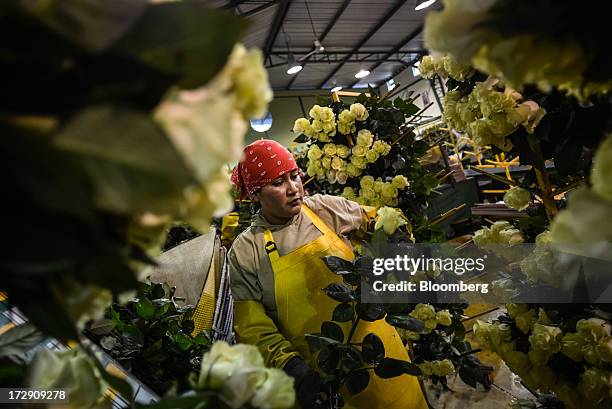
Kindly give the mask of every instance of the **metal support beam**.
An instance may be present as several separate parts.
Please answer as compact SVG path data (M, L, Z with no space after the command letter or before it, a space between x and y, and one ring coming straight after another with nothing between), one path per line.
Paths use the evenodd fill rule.
M263 50L264 52L264 61L268 59L274 43L282 26L290 6L291 0L282 0L278 7L273 23L268 33Z
M269 8L270 7L275 5L281 1L279 0L272 0L268 2L257 7L247 11L243 13L241 13L241 16L245 17L249 17L259 13Z
M376 62L376 63L369 67L370 74L385 61L384 60L390 57L397 52L403 47L417 36L423 29L423 25L421 24L398 43L383 57L382 56L383 61ZM348 86L351 88L361 81L358 79Z
M322 43L325 39L334 26L348 6L351 0L344 0L344 1L337 10L334 15L328 23L325 29L318 40ZM289 90L297 78L299 73L295 74L285 89ZM303 68L311 57L308 57L303 61L301 61Z
M352 49L351 54L344 58L347 62L351 56L359 51L359 50L393 15L405 4L407 0L398 0L393 6L385 15L366 35L356 46ZM341 69L345 62L341 62L341 63L337 65L331 73L323 80L319 86L321 88Z
M368 63L372 63L381 64L386 62L393 63L398 63L406 66L410 66L415 62L411 61L407 61L400 59L396 59L370 58L365 60L355 60L348 61L340 60L331 60L331 62L358 63L364 62ZM286 60L281 62L264 65L267 70L268 69L287 65ZM310 64L329 64L330 61L326 59L319 59L321 60L310 61ZM352 88L352 86L348 86L350 87L345 88Z

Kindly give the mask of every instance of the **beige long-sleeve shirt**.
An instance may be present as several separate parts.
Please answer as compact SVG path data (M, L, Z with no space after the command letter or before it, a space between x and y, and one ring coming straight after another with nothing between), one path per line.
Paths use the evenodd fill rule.
M267 314L276 321L276 311L274 295L274 276L268 255L265 251L263 232L266 227L272 232L280 256L284 256L295 249L319 237L321 233L302 212L284 225L273 225L267 222L261 214L254 216L251 226L239 235L235 240L228 254L228 263L233 295L236 301L253 300L262 302ZM351 232L359 229L364 219L361 207L357 203L335 196L317 194L310 197L306 197L304 203L312 210L334 231L350 245L346 236Z

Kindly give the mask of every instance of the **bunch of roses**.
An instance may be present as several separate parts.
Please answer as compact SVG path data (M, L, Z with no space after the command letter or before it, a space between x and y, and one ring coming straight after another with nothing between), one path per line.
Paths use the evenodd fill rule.
M313 122L306 118L299 118L294 122L293 132L297 134L303 134L309 138L317 140L324 143L331 142L331 138L335 136L337 131L344 135L348 135L356 132L356 121L364 122L370 116L365 106L359 103L356 103L351 105L349 110L344 110L336 117L332 108L315 105L310 109L309 115Z
M530 194L529 190L522 188L518 186L512 186L505 194L503 200L507 207L520 211L524 210L529 206L530 200Z
M341 196L360 204L377 207L386 206L397 206L399 190L403 190L410 185L406 177L402 175L397 175L388 181L383 181L380 177L375 180L373 176L367 175L360 178L360 188L357 193L354 188L349 187L345 187Z
M449 91L444 99L444 110L443 117L445 122L451 127L459 131L468 133L475 145L480 146L494 145L505 151L511 150L512 144L505 139L522 125L528 133L533 133L535 128L546 113L545 109L541 107L534 101L522 101L522 95L511 88L507 87L501 92L495 88L500 86L499 80L491 78L486 81L477 83L470 94L466 95L457 90Z
M534 84L544 91L556 87L580 98L608 92L612 89L612 81L608 77L590 78L591 64L605 57L605 48L593 43L586 31L597 30L598 25L591 22L592 17L585 13L577 19L571 7L551 10L552 3L543 2L537 5L536 10L522 8L519 1L495 0L476 2L468 0L444 0L444 9L427 14L425 21L424 33L426 48L436 53L449 53L462 64L469 64L482 71L501 78L516 87L521 87L526 84ZM556 21L572 21L572 28L581 26L580 36L570 33L565 29L558 33L552 31L542 34L541 21L529 19L529 15L549 15L556 12ZM516 29L503 31L499 27L510 27ZM519 27L517 20L522 22Z
M448 326L452 325L452 316L449 310L444 309L437 311L433 305L429 304L417 304L415 308L409 315L423 322L424 324L424 334L429 334L439 325L444 326ZM406 335L409 339L416 341L420 339L420 334L412 331L406 331Z
M474 232L473 239L474 243L479 247L483 247L483 245L496 244L501 244L510 246L522 243L524 240L523 236L520 230L513 227L513 226L509 221L501 220L492 224L491 227L484 227L481 229Z
M474 334L482 346L498 354L514 372L518 374L529 388L555 392L559 398L563 400L568 408L577 409L596 407L609 407L612 394L612 372L608 369L612 358L612 346L611 327L609 322L598 318L582 319L576 323L576 333L568 332L564 334L560 328L552 325L549 319L541 308L536 318L535 310L525 305L507 304L508 314L519 328L528 338L528 350L517 350L517 340L513 338L509 324L491 323L477 321L473 328ZM557 354L561 354L583 365L584 369L577 384L566 382L566 378L558 376L558 371L553 370L549 364L552 358Z
M467 79L473 71L469 65L460 64L457 60L448 54L441 57L435 57L431 55L427 55L422 58L419 67L420 74L425 78L432 79L437 74L444 78L452 78L458 81L463 81Z
M231 346L225 342L217 341L203 357L198 382L198 389L219 391L220 395L230 408L249 407L267 409L281 409L293 407L295 399L294 386L294 381L280 369L274 368L266 368L262 357L256 346L243 344L239 344Z

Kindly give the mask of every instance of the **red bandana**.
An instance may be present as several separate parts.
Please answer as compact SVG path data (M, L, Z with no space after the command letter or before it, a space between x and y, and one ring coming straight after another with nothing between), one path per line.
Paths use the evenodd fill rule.
M263 139L253 142L244 149L242 158L238 164L233 170L231 177L231 181L236 185L240 193L241 199L245 198L247 194L251 194L282 175L298 168L293 156L286 148L276 141Z

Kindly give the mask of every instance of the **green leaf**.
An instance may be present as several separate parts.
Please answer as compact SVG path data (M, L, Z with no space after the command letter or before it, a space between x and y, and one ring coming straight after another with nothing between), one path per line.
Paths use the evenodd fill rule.
M317 365L319 369L328 374L331 374L337 368L340 358L340 354L338 348L332 345L321 350L317 358Z
M322 336L333 339L339 342L339 343L343 342L344 338L344 334L342 328L337 324L333 322L329 321L324 321L321 326L321 332Z
M112 319L103 318L99 320L92 322L89 329L93 334L98 335L105 335L109 333L117 327L117 322ZM118 320L118 315L117 318Z
M334 339L322 336L321 334L305 334L305 338L308 343L311 353L315 353L325 347L329 345L336 345L340 343Z
M350 304L345 302L340 304L334 309L332 317L332 321L340 322L344 322L351 321L354 317L354 313L353 308Z
M152 319L155 314L155 307L150 300L146 298L141 298L136 306L136 311L139 316L146 320Z
M234 45L249 26L249 22L225 12L211 9L201 2L164 2L150 7L135 26L115 47L117 51L132 55L162 71L179 77L179 85L184 88L194 88L203 85L224 66Z
M323 290L329 297L339 302L346 302L351 301L355 299L355 294L351 287L345 283L334 283L329 285L325 288Z
M354 347L350 346L345 348L342 348L341 353L341 361L343 366L348 369L351 370L357 369L362 367L364 361L361 352Z
M40 343L46 338L44 334L39 331L35 326L29 323L25 323L14 327L0 335L0 357L24 354Z
M358 370L352 371L348 374L346 379L345 384L350 393L354 395L359 393L367 388L370 380L370 376L369 372L365 369L360 369Z
M156 300L160 299L169 298L165 288L164 289L164 285L160 283L157 283L152 285L149 298L152 300Z
M390 314L386 316L386 321L390 324L396 327L420 333L424 330L424 324L422 321L415 318L407 314Z
M302 134L301 134L294 138L293 142L298 143L304 143L308 141L309 139L306 135Z
M382 362L375 368L376 375L384 379L391 378L399 376L403 374L407 374L415 376L421 375L421 371L418 366L409 362L395 359L391 358L384 358Z
M210 344L210 339L208 335L205 331L203 331L195 336L193 339L193 343L197 345L200 345L205 346Z
M190 348L192 344L192 340L189 336L182 332L178 332L174 337L174 340L179 348L184 351Z
M72 153L86 171L95 189L96 204L103 209L118 213L133 213L141 211L150 211L162 213L172 212L180 203L183 189L194 182L192 174L174 147L153 121L147 113L107 106L98 106L86 109L74 117L59 133L54 140L55 145L62 150Z
M368 363L376 364L383 360L385 356L385 350L384 345L381 339L374 333L370 333L363 339L362 348L362 353L364 361Z
M380 304L375 304L373 303L371 304L359 303L356 308L357 315L363 320L372 322L381 319L385 316L386 312L384 305Z
M183 332L187 334L191 334L194 331L195 327L194 321L190 319L184 319L181 324L181 328Z
M144 336L140 329L134 325L128 324L130 325L125 325L122 332L122 335L127 338L132 340L134 342L141 345L144 344Z

